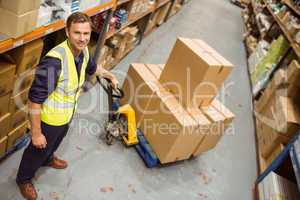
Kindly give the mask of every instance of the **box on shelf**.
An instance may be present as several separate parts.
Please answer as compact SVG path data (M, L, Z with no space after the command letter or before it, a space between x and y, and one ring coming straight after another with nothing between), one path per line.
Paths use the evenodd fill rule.
M266 159L266 158L270 157L271 154L278 145L283 144L287 144L290 140L291 139L287 137L279 132L278 132L271 127L266 124L258 119L256 120L258 144L260 151L261 156Z
M16 74L20 74L28 69L33 68L37 66L40 60L43 48L43 39L38 39L31 42L21 46L9 52L9 53L13 58L17 65L17 67Z
M159 13L160 12L156 11L155 12L151 17L148 22L145 30L145 33L147 33L155 28L157 24L157 18L159 14Z
M265 92L255 104L255 112L256 118L264 122L265 124L289 138L293 136L300 127L300 114L299 107L296 102L294 102L292 98L280 95L282 94L276 92L270 93L271 89Z
M284 149L285 145L284 147L284 144L280 143L280 144L276 146L269 156L265 159L266 165L269 166L277 157Z
M6 136L2 138L0 138L0 158L5 155L7 144L7 138L9 137Z
M114 45L115 48L112 56L117 60L119 60L125 56L134 46L135 41L136 39L135 37L138 31L137 27L127 27L118 33L113 36L109 41L110 43Z
M300 85L299 81L300 77L300 66L298 62L299 61L293 60L289 65L286 71L287 89L287 96L292 97L294 97L294 99L299 99L299 93Z
M1 33L6 35L9 37L16 38L21 36L35 29L38 15L38 10L29 11L29 12L19 15L9 11L2 8L0 8L0 27L1 27L0 31Z
M1 128L0 135L0 139L1 139L6 136L8 135L9 131L9 127L11 120L11 115L12 114L8 113L6 114L0 118L0 130Z
M8 93L9 92L11 92L14 86L14 77L13 79L16 69L16 65L14 64L10 61L5 59L1 59L0 62L0 96L2 96Z
M19 90L23 90L31 86L32 83L34 79L35 75L36 68L32 68L34 69L29 69L19 75L16 75L14 76L15 87L19 89Z
M32 0L28 1L24 0L1 0L0 3L0 7L4 8L5 9L15 13L16 14L20 15L28 12L31 11L39 9L41 1L42 0Z
M133 0L130 4L128 8L129 13L129 17L128 18L130 22L130 20L134 20L138 17L139 17L150 10L152 5L151 4L149 0Z
M6 95L2 96L0 96L0 117L4 116L5 115L9 112L9 105L10 101L11 93L7 93Z
M11 117L11 120L9 125L10 129L10 131L14 129L20 125L24 122L28 120L28 115L26 111L25 112L25 108L21 109L20 109L14 113Z
M19 138L21 138L26 133L28 126L28 121L26 121L24 122L16 128L11 131L8 135L7 150L11 149Z
M156 23L157 25L161 25L164 21L167 15L169 9L172 3L170 2L168 3L160 8L159 7L158 14L158 15L156 19Z
M165 66L160 78L160 82L174 94L178 96L185 107L194 106L209 106L217 94L223 83L233 69L233 65L205 43L198 39L181 38L178 38Z
M17 110L18 111L21 107L22 109L26 104L27 106L28 97L28 93L30 88L27 88L23 90L11 97L9 101L9 111L13 116Z

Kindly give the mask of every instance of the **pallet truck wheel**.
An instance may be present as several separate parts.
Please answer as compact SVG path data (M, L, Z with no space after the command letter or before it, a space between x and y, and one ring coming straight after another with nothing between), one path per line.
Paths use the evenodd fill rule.
M108 133L106 135L106 141L107 145L112 145L113 143L113 139L114 139L112 135Z

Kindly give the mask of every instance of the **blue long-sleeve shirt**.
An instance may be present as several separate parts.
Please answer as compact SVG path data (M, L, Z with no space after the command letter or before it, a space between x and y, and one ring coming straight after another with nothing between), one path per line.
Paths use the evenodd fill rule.
M31 101L35 103L42 104L55 89L56 88L61 69L61 62L59 59L51 57L44 57L39 64L36 69L34 80L29 91L28 97L30 101ZM97 66L92 57L90 57L86 70L87 75L92 75L96 72ZM84 56L82 52L78 57L74 59L78 76L79 77Z

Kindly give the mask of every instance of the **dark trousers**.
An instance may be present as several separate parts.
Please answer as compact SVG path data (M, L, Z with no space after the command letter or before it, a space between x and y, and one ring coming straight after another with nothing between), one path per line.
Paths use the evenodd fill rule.
M46 148L42 149L36 148L31 142L24 151L17 175L16 182L19 184L26 183L30 182L33 177L38 169L42 166L44 166L51 162L53 158L53 154L57 149L65 136L66 136L69 126L68 124L60 126L54 126L46 124L42 122L41 125L41 130L47 141Z

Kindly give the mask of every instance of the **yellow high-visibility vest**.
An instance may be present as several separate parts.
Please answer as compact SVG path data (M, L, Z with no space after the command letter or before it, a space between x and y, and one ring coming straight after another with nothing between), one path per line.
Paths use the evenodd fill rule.
M89 54L87 46L83 51L84 57L83 62L81 68L80 75L78 78L74 57L68 44L67 40L66 40L48 52L46 56L57 58L61 61L61 69L56 88L48 97L42 105L41 116L41 120L47 124L55 126L59 126L64 125L70 122L75 111L77 106L77 101L80 94L80 89L84 82L86 69L89 59Z

